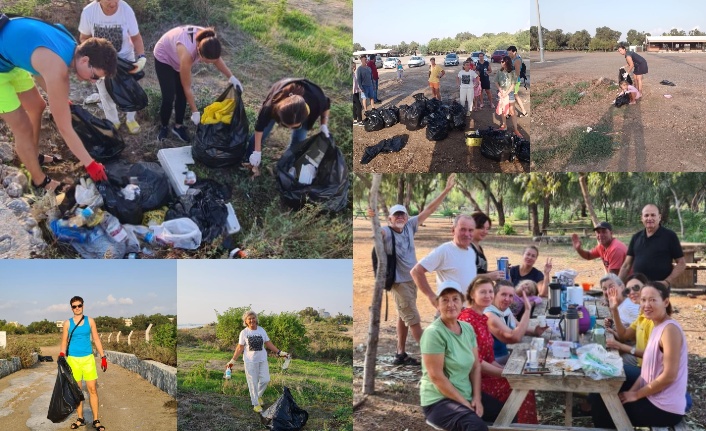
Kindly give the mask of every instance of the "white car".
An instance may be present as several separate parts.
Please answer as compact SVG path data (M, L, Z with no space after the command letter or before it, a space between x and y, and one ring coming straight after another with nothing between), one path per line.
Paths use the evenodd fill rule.
M386 69L390 68L395 69L397 66L398 57L391 57L387 59L386 59L383 64L383 68Z
M446 55L444 62L444 66L458 66L459 64L459 58L457 54L453 53L450 53Z
M412 56L408 61L407 66L408 64L408 68L425 66L424 65L426 64L424 58L419 56Z

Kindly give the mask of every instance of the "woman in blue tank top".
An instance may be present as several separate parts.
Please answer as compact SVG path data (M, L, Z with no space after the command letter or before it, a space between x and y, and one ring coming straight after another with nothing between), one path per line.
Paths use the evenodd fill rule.
M87 317L83 314L83 299L75 295L70 301L73 314L72 318L64 322L63 329L60 356L65 356L70 367L74 378L79 385L81 381L85 381L89 394L89 401L94 418L93 425L98 431L105 431L105 427L101 423L99 419L99 401L97 391L97 374L96 363L91 342L95 343L96 348L101 356L101 367L105 373L107 369L107 360L97 331L95 322L93 318ZM76 409L78 416L77 420L69 428L76 429L86 424L83 412L83 400Z
M17 155L30 173L34 187L60 193L62 184L53 180L42 171L41 164L56 162L60 159L39 154L39 140L42 113L47 106L35 85L35 80L45 91L48 97L50 109L59 132L72 152L95 181L107 179L103 166L90 156L72 126L69 103L69 73L73 71L80 80L91 82L116 73L117 55L112 45L106 39L90 38L77 47L76 41L65 28L32 18L21 17L8 19L0 30L0 118L8 124L15 138Z

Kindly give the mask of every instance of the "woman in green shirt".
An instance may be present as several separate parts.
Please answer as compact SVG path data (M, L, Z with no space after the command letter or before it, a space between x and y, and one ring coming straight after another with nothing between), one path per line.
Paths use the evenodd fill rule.
M514 88L517 77L511 60L509 56L505 56L501 63L501 68L496 75L496 86L498 90L498 102L496 110L496 114L500 116L502 125L498 130L507 130L506 122L506 118L511 118L514 134L521 138L522 137L517 128L517 124L514 118L514 105L515 99L514 92Z
M488 430L487 425L482 421L483 409L481 390L481 371L475 334L471 325L457 320L463 306L463 296L460 285L454 281L445 281L437 289L438 310L441 316L424 330L420 342L422 357L422 376L420 384L420 398L427 424L449 431L465 431Z

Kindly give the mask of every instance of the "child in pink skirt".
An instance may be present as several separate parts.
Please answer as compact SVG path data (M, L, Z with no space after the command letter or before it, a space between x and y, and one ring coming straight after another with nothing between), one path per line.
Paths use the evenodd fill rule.
M635 104L637 99L641 98L641 94L637 88L631 85L626 81L623 81L619 84L622 91L618 94L629 94L630 98L630 104Z
M481 87L480 76L477 75L473 81L474 87L474 106L473 111L480 111L481 97ZM472 61L470 64L470 70L476 71L475 65Z

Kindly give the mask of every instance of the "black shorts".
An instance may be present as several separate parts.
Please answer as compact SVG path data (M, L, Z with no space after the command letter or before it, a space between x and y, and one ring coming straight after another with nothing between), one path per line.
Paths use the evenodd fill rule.
M635 66L634 73L636 75L643 75L648 73L648 68L647 63L645 63L638 66Z
M481 88L485 90L489 90L490 88L490 78L484 79L481 78Z

